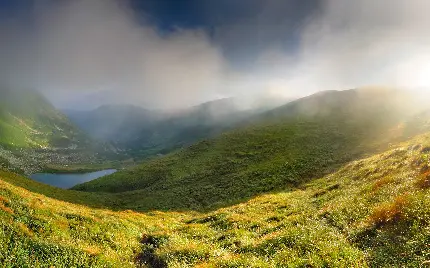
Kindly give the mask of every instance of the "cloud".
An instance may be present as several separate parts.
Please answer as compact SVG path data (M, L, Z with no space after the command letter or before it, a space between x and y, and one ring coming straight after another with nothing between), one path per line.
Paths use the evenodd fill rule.
M154 26L137 22L128 6L119 1L97 1L78 0L63 2L59 4L48 3L37 7L34 13L34 23L31 36L16 27L15 31L19 37L26 36L25 41L14 39L0 49L7 55L12 55L7 64L2 64L13 76L5 75L2 80L8 80L10 84L36 88L50 95L60 96L68 96L67 92L77 94L105 90L122 91L122 102L139 102L161 107L175 107L192 104L213 97L217 90L222 87L223 78L227 65L219 49L213 45L204 30L187 30L181 29L166 35L159 34ZM18 43L22 46L11 53L11 48ZM30 56L17 57L24 52Z
M413 0L409 1L395 0L391 1L377 0L348 1L324 0L315 5L315 9L308 12L306 18L302 18L300 24L295 23L292 30L290 17L280 21L276 27L270 23L271 14L279 14L282 5L294 2L298 5L299 1L274 1L264 9L263 23L258 23L260 17L248 23L270 38L264 40L265 49L261 50L248 73L260 90L273 91L289 96L301 96L324 90L340 90L372 85L377 85L406 88L430 88L430 18L427 13L430 2L423 0ZM281 45L294 37L294 47L287 49ZM227 41L246 47L245 41L228 39ZM243 40L243 33L249 33L245 30L238 36ZM238 27L246 27L241 24ZM226 32L234 30L231 28Z
M313 6L304 5L302 1L282 0L260 1L233 1L235 10L246 9L244 15L236 18L232 16L225 20L211 18L216 27L210 35L206 29L179 29L166 33L160 33L155 26L141 18L137 21L134 13L125 1L103 0L77 0L73 1L37 1L30 20L27 16L25 22L7 21L0 24L1 41L0 48L0 79L2 84L12 87L35 88L44 92L64 106L71 96L84 96L97 91L116 92L109 101L126 102L161 108L176 108L191 105L216 98L265 92L280 94L290 97L309 94L320 90L343 89L374 84L404 87L430 87L430 17L425 13L430 7L430 2L423 0L393 0L389 2L381 0L344 1L330 0L312 1ZM215 8L211 3L205 10L210 18L208 9Z
M309 92L330 89L340 89L351 88L373 84L401 87L430 87L430 65L428 60L430 55L430 19L425 12L430 6L429 1L419 0L413 0L409 1L395 0L389 2L381 0L345 1L328 0L323 3L322 8L317 15L306 25L301 29L301 39L297 59L294 63L284 66L285 71L289 66L292 73L285 76L285 84L288 89L302 89ZM280 61L279 56L276 61Z

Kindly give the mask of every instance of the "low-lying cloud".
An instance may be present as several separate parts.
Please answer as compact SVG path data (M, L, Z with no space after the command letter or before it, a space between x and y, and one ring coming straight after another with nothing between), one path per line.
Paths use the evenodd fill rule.
M299 25L294 26L296 48L290 49L278 45L278 41L291 38L291 32L283 32L281 27L273 27L273 23L259 24L259 17L247 19L246 35L253 32L248 29L254 27L260 31L271 31L270 38L260 41L268 44L256 55L249 55L253 60L246 63L253 66L240 66L226 56L223 37L215 33L228 31L229 42L235 42L246 50L241 25L221 25L212 36L203 29L178 29L172 32L160 33L154 25L136 20L135 14L124 1L76 0L57 3L38 1L31 14L31 23L13 20L3 22L0 26L0 32L4 39L0 46L0 73L1 84L19 88L34 88L44 92L66 107L69 96L84 95L99 91L116 92L113 102L129 102L157 108L178 108L221 97L261 93L279 94L290 97L305 95L321 90L344 89L368 85L383 85L401 87L430 87L430 18L426 13L430 6L430 2L423 0L373 0L351 1L323 0L313 12ZM264 18L269 19L271 11L279 14L276 3L284 0L271 0L264 12Z
M298 67L303 66L304 72L312 75L308 78L316 88L327 85L336 88L353 87L370 84L381 84L402 87L421 87L430 85L430 66L428 62L429 52L429 34L430 18L425 14L430 5L429 1L416 0L408 1L396 0L388 2L381 0L347 1L327 0L320 17L311 22L303 31L302 49Z
M215 98L214 93L223 86L226 64L219 49L213 45L203 30L185 30L179 29L175 32L162 36L151 25L137 24L128 6L116 1L98 1L76 0L53 5L40 5L35 10L33 27L32 31L25 32L16 25L7 44L2 44L2 53L11 56L2 65L3 72L2 81L13 87L25 87L36 88L50 95L58 97L76 94L89 93L102 90L119 92L123 102L140 102L165 107L174 107L191 104L209 98Z
M300 29L300 37L299 48L296 54L292 57L283 51L265 51L262 56L265 61L260 65L258 73L264 73L264 69L268 67L267 82L273 81L273 75L277 74L278 80L277 84L281 91L289 94L296 92L307 94L322 90L338 90L373 85L378 85L402 88L428 88L430 84L430 19L425 12L430 6L430 2L422 0L403 1L399 0L389 1L379 0L345 1L328 0L322 2L321 8Z

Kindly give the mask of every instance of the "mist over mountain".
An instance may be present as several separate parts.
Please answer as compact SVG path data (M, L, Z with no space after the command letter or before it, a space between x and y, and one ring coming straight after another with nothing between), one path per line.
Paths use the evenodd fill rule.
M66 110L78 110L82 111L89 110L93 110L101 106L106 105L131 105L144 107L153 108L149 103L145 103L139 100L125 99L121 91L107 90L100 91L90 93L84 92L80 94L75 94L65 99L59 98L53 95L47 95L51 100L59 109Z
M188 108L173 110L149 110L138 106L128 105L102 105L96 109L87 111L71 110L64 110L65 114L75 123L94 138L112 143L119 149L128 151L135 156L151 156L159 154L164 154L173 150L188 146L199 140L216 136L245 122L260 113L289 102L283 98L266 97L242 99L229 98L208 102Z
M141 1L91 1L78 0L74 1L32 1L18 5L1 20L0 34L5 37L0 46L2 82L10 88L26 88L41 90L60 108L77 108L79 103L67 106L68 101L103 92L110 96L98 104L131 104L152 108L173 109L182 108L221 98L253 94L276 94L290 98L302 97L321 90L339 90L370 85L384 85L396 87L428 87L428 37L429 21L424 11L428 4L421 0L407 1L396 0L387 5L383 0L354 3L338 3L331 0L302 3L298 1L254 0L244 5L240 1L221 1L214 4L210 1L183 3L187 8L179 10L176 15L160 3L138 3Z
M4 87L0 89L1 98L0 101L0 168L4 168L28 175L35 172L55 166L62 167L78 163L96 163L97 159L96 154L99 152L105 154L102 158L110 155L110 149L103 143L92 139L80 128L76 125L63 113L57 109L41 94L34 90L10 89Z
M0 0L0 267L256 267L424 267L430 264L430 32L429 0L366 0L356 1L322 0Z
M323 91L288 103L274 109L243 118L243 123L229 129L222 134L196 143L166 156L146 161L136 167L74 187L74 189L96 192L124 192L127 198L141 201L129 205L131 209L172 209L179 210L191 207L195 209L216 208L221 204L231 205L246 198L251 198L264 192L298 188L309 180L334 171L337 166L360 157L364 154L386 149L391 143L403 141L416 135L430 131L430 126L428 100L407 91L379 88L361 88L341 91Z
M88 141L80 130L62 113L58 110L41 94L36 91L4 88L0 90L1 98L0 102L1 136L1 143L4 145L19 147L56 148L56 147L63 148L75 148L85 146Z

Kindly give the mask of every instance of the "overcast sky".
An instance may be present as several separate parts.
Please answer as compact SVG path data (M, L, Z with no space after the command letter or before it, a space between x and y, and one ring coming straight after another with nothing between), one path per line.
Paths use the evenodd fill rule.
M428 87L430 83L430 18L427 13L430 7L430 0L370 0L352 1L330 0L203 0L186 1L174 0L125 1L105 0L2 0L0 4L0 85L4 87L37 89L49 96L57 106L67 107L84 98L112 102L132 103L157 108L179 108L222 97L257 94L277 94L289 97L303 96L320 90L345 89L368 85L381 85L403 87Z

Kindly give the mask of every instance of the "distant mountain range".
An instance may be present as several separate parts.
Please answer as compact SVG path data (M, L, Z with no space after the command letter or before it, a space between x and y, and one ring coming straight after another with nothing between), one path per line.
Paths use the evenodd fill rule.
M424 96L400 91L371 88L340 91L325 91L270 109L237 110L233 99L225 99L170 113L146 110L135 106L104 106L92 111L76 115L75 121L94 133L92 138L87 138L66 118L46 103L36 94L29 92L12 93L2 107L2 144L0 148L0 167L27 173L50 164L84 163L96 168L102 156L113 152L118 157L152 155L164 148L167 153L175 146L187 146L166 155L152 158L132 167L121 164L119 172L64 190L40 183L7 171L0 170L0 263L11 263L20 267L70 266L75 267L294 267L420 267L427 263L430 219L430 109ZM97 135L118 145L89 156Z
M130 203L130 209L176 209L180 210L188 208L215 209L222 204L227 205L270 191L278 191L300 186L312 179L333 171L336 167L363 155L387 148L390 143L402 141L414 135L430 130L429 113L422 113L429 110L426 101L417 96L400 91L370 88L339 91L326 91L293 101L282 106L253 116L230 130L212 139L206 139L191 146L163 157L143 162L140 166L74 187L79 190L123 193L131 200L140 200ZM202 115L201 108L207 106L200 106L197 115Z
M278 123L296 118L316 119L321 118L330 118L335 121L352 120L356 122L365 121L370 117L383 118L385 123L391 120L398 123L400 114L404 116L406 110L412 110L416 107L423 107L422 103L418 105L418 101L395 91L379 89L362 89L342 91L326 91L293 101L269 98L260 98L256 104L249 100L234 98L219 99L188 108L174 111L152 110L132 105L102 105L96 109L87 111L71 110L58 111L49 101L36 91L14 90L3 90L0 109L0 151L0 159L3 166L16 167L22 172L28 173L33 170L41 170L41 166L63 166L84 161L88 163L123 160L138 161L145 158L158 157L179 149L185 148L199 141L217 137L222 133L254 125ZM24 149L26 164L19 160L16 153ZM53 151L62 153L53 157ZM37 153L50 150L50 154ZM414 124L416 130L419 124Z
M248 100L243 107L244 101L232 98L213 101L185 109L172 111L148 110L138 106L130 105L103 105L91 111L69 110L59 111L39 92L32 90L15 90L1 89L0 110L0 165L21 173L30 173L48 168L59 168L82 163L97 163L109 161L132 159L136 160L148 157L159 156L190 145L197 141L207 138L214 137L245 122L257 114L279 105L280 99L261 98L258 101L258 105Z
M204 103L187 109L171 111L149 110L133 105L103 105L96 109L88 111L68 110L63 110L73 122L88 133L94 138L112 143L118 149L137 157L144 157L159 154L164 154L173 150L187 146L199 140L215 136L229 129L233 128L238 124L245 121L262 112L275 107L288 101L279 99L261 98L258 103L247 102L245 106L242 101L234 98L227 98Z

